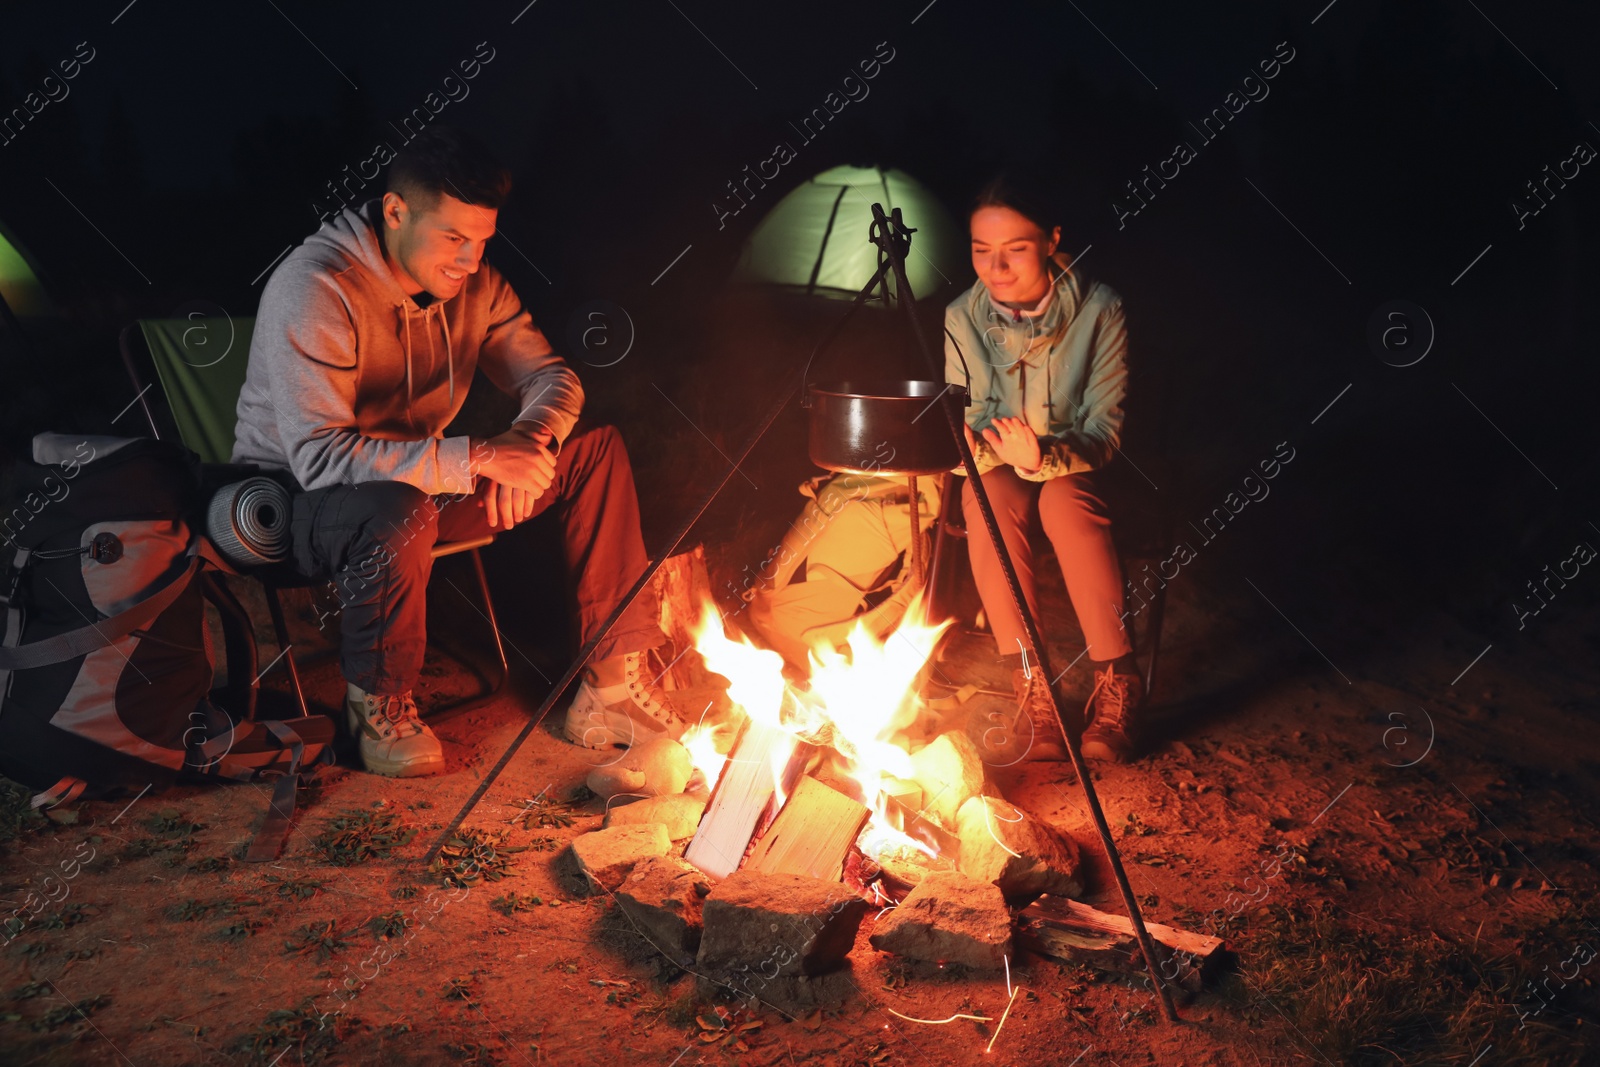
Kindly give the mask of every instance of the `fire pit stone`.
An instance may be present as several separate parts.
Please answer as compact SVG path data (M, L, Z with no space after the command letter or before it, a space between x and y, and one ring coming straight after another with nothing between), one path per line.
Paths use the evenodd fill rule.
M573 856L592 887L598 890L616 890L638 862L650 857L666 856L672 846L666 826L659 823L641 825L619 826L583 834L574 839L570 847Z
M960 842L958 865L962 873L978 881L993 882L1008 899L1031 898L1043 893L1072 898L1082 896L1084 885L1079 851L1074 841L1038 818L997 798L975 797L963 803L957 819Z
M638 862L615 892L617 908L649 942L680 966L691 965L701 940L703 899L710 893L710 883L699 870L671 855L649 857Z
M694 771L687 748L667 737L658 737L633 746L613 761L593 769L587 776L586 783L592 792L604 799L628 793L650 796L664 796L682 792Z
M979 969L999 969L1013 950L1011 915L1000 889L992 883L977 881L958 872L932 872L896 907L877 921L869 942L876 948L902 957L931 962L953 962Z
M742 869L714 887L703 908L704 932L698 953L699 966L720 977L732 976L736 986L785 976L818 975L837 969L846 961L867 908L866 902L842 884L796 874L770 874ZM740 990L759 997L759 989Z
M705 800L688 794L678 793L670 795L650 797L630 803L613 805L606 813L604 827L658 823L665 825L671 840L676 841L693 837L705 808Z
M986 782L984 763L976 746L965 733L953 731L942 734L911 756L915 781L923 788L923 811L942 825L952 828L956 826L959 811L968 800L982 793Z

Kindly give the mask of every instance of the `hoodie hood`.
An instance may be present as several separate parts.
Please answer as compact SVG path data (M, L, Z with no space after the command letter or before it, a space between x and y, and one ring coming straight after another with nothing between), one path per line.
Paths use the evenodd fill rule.
M351 269L363 271L393 310L396 336L404 350L406 419L413 428L422 431L415 414L417 385L416 361L420 338L426 341L428 366L431 370L438 362L438 347L443 347L447 405L453 415L457 407L454 352L444 308L463 294L442 301L423 291L424 304L403 290L385 253L380 199L372 199L356 208L343 210L306 241L308 247L324 245L329 253L343 257L355 265Z

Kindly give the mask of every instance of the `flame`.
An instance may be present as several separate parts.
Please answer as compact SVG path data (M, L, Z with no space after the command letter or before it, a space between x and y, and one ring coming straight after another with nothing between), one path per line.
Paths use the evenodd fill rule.
M839 648L819 640L810 653L810 678L803 684L790 684L783 675L783 657L726 634L714 604L706 603L693 639L709 670L729 680L728 697L758 723L780 728L799 740L834 748L873 815L858 844L871 856L885 848L912 848L934 857L937 852L904 832L887 806L889 780L912 778L911 755L893 740L923 710L916 682L950 621L929 625L920 593L911 603L899 625L883 638L858 618ZM684 738L694 764L713 786L727 760L718 753L711 729L695 726ZM792 752L792 745L774 753L774 776L779 780ZM777 805L784 803L780 782Z
M690 727L685 733L681 741L689 753L692 766L700 772L709 789L717 783L728 758L720 752L717 744L716 729L701 723Z

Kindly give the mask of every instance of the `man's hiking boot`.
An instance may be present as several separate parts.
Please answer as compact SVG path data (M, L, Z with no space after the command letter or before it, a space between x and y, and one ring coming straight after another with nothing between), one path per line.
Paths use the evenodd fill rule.
M1091 718L1082 740L1081 753L1087 759L1122 762L1132 759L1137 749L1137 726L1134 717L1145 696L1143 679L1138 673L1116 673L1109 667L1096 673L1095 689L1090 698Z
M352 683L348 683L346 705L347 726L351 735L359 739L360 760L368 771L388 777L413 777L441 773L445 767L442 745L429 727L421 722L412 692L392 697L368 694Z
M584 747L602 749L617 746L629 747L662 736L681 739L687 725L660 684L660 673L653 673L647 652L634 652L622 656L622 681L609 685L597 685L592 672L587 672L567 713L564 734L568 741Z
M1069 759L1057 714L1050 700L1048 682L1040 670L1013 669L1013 685L1018 707L1016 732L1028 748L1021 759L1030 762L1063 762Z

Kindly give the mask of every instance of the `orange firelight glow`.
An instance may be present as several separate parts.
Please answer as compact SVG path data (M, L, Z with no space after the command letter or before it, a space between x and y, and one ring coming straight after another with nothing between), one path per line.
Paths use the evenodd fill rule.
M781 656L727 636L714 605L706 604L693 636L709 670L729 680L729 698L757 722L782 729L797 739L837 751L873 817L857 843L869 856L889 847L912 847L932 857L933 849L903 833L887 806L886 786L891 780L912 778L912 760L894 737L913 723L923 708L916 682L949 622L927 624L920 594L912 603L898 626L883 639L858 620L842 648L814 645L810 658L810 679L795 685L783 677ZM714 786L725 764L711 728L696 725L685 736L684 743L707 782ZM774 754L774 770L780 774L794 750L791 743Z

